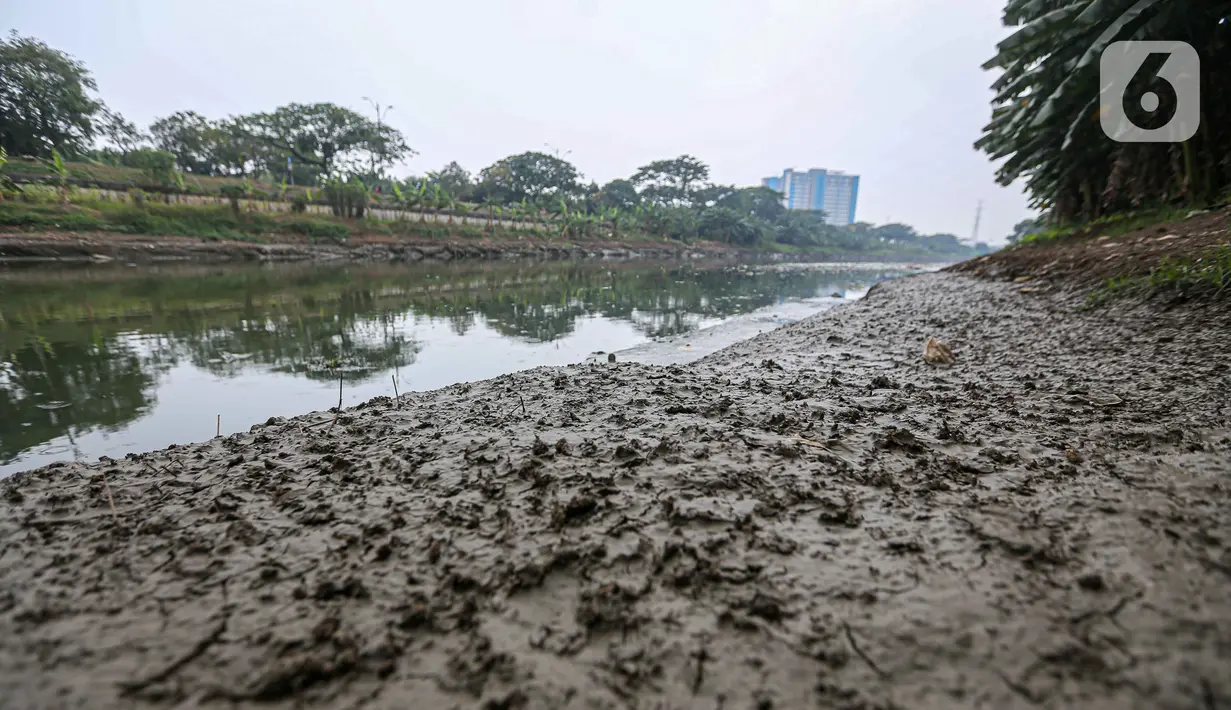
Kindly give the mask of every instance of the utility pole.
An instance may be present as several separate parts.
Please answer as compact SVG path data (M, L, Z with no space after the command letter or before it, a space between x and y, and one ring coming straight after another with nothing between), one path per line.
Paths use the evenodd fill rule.
M376 113L376 117L378 133L378 138L380 141L380 164L383 168L384 160L384 144L382 135L383 131L383 118L393 109L392 105L384 107L383 112L380 103L373 100L365 96L362 99L372 105ZM377 160L376 151L371 151L370 171L372 175L377 175Z
M983 205L983 201L979 200L977 207L974 224L972 235L972 244L977 243L982 209Z

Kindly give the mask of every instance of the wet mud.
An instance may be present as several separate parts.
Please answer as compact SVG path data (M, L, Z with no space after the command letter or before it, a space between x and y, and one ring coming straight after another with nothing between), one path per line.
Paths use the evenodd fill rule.
M866 298L735 345L689 365L660 367L623 362L547 368L265 424L246 433L113 461L51 466L0 481L0 706L7 708L1034 708L1217 708L1231 705L1231 314L1198 304L1162 310L1127 304L1082 311L1079 299L941 272L878 284ZM922 349L931 336L951 346L954 365L925 364Z

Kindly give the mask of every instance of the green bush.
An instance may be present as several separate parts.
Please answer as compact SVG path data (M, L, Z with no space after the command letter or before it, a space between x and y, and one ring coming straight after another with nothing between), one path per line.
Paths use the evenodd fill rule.
M0 204L0 226L32 230L49 229L59 229L73 231L98 231L107 229L107 223L86 211L76 210L65 210L56 206L33 205L5 202Z
M144 208L147 203L148 195L143 191L138 188L130 188L127 193L129 202L132 206L140 209Z
M295 195L290 201L290 212L298 214L302 214L306 213L308 201L306 197L302 195Z
M334 177L328 181L321 191L326 202L335 216L354 219L362 219L366 210L369 198L368 191L363 182L355 178L345 181Z
M29 184L23 187L19 197L24 202L32 204L53 204L59 201L59 192L54 188L49 186Z
M344 242L349 238L351 231L347 226L324 220L308 218L298 218L282 222L281 226L289 231L297 233L313 238L329 239L338 242Z
M248 192L245 186L235 185L225 185L220 188L220 194L228 199L232 211L237 217L241 209L240 201Z
M157 184L169 184L175 182L176 161L174 155L167 151L148 148L141 148L129 152L124 155L122 161L125 166L142 170L146 178Z

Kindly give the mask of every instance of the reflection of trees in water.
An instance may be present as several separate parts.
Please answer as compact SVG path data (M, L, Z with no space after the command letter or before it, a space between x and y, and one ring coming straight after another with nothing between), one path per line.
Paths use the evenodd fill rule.
M153 389L157 375L166 365L158 358L144 355L128 340L112 338L96 342L51 344L35 339L6 356L7 362L0 381L0 462L8 463L24 450L64 435L77 436L96 428L114 429L137 418L154 403Z
M333 380L341 373L350 381L360 381L380 372L412 364L421 346L400 332L396 322L400 312L378 310L371 293L355 291L343 294L337 301L318 304L309 300L298 307L261 308L249 303L227 323L220 323L215 319L185 320L173 332L180 348L194 366L220 376L233 376L255 365L267 366L275 371L302 374L310 379Z
M788 299L805 298L839 289L845 275L812 271L765 271L736 268L702 268L636 264L519 264L416 267L247 269L231 268L194 272L189 280L155 272L95 280L70 277L5 281L0 293L0 352L12 351L0 382L0 460L11 460L18 452L62 435L77 436L95 428L118 428L150 408L158 374L183 361L220 376L232 376L256 366L322 380L363 380L412 363L421 346L401 330L406 315L446 320L455 334L464 335L480 320L503 336L534 343L549 342L572 334L579 320L597 315L628 322L650 338L688 333L701 321L744 313ZM36 407L56 400L73 403L65 409L47 410Z

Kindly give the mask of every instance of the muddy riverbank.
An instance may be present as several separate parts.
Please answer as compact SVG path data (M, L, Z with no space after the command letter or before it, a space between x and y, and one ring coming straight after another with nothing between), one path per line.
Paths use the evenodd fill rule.
M655 367L621 362L539 369L345 409L274 421L245 433L113 461L56 465L0 481L0 707L541 708L569 707L830 708L1214 708L1231 704L1231 413L1231 313L1213 304L1190 303L1164 310L1124 303L1086 310L1077 296L941 272L882 283L862 300L762 335L687 366ZM951 368L923 363L923 342L933 335L951 344L958 360Z

